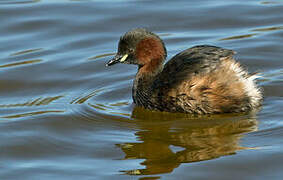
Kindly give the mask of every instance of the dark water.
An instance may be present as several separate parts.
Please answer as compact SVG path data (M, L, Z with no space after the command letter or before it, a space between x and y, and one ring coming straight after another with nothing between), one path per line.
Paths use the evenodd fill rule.
M0 179L41 179L167 179L282 179L283 173L283 80L283 0L267 1L262 0L198 1L142 1L58 0L0 0L0 99ZM167 46L169 57L188 47L199 44L210 44L233 49L238 52L236 58L252 72L259 71L263 74L258 83L263 87L265 99L261 111L248 114L219 115L202 117L195 117L188 115L150 112L133 107L131 96L132 80L137 70L135 66L119 65L105 68L105 64L116 50L119 36L134 27L145 27L161 36Z

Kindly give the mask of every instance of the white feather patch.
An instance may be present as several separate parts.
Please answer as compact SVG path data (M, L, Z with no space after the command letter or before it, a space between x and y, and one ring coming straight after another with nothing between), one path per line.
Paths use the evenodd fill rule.
M239 63L235 62L231 64L230 69L235 72L240 81L242 82L245 88L245 91L248 97L250 98L252 107L255 107L259 105L262 98L262 96L261 92L257 86L256 87L255 80L259 77L257 74L250 76L248 76L248 72L243 69L240 65Z

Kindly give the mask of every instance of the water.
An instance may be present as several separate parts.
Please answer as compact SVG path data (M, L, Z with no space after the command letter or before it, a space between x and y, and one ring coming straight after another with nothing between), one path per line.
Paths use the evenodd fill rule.
M126 1L74 0L1 0L0 5L0 45L0 139L0 179L61 179L206 179L282 179L283 147L283 81L282 41L283 37L283 2L279 0L269 1L259 0L241 1L237 0L223 1L218 0L208 1L140 1L130 0ZM152 112L134 107L131 97L132 81L137 69L135 66L119 65L104 67L106 63L116 51L118 39L124 32L136 27L145 27L161 36L166 44L169 57L180 51L197 44L210 44L232 49L238 52L236 58L252 72L260 71L262 75L258 83L264 90L265 99L261 111L248 114L238 114L197 117L188 115Z

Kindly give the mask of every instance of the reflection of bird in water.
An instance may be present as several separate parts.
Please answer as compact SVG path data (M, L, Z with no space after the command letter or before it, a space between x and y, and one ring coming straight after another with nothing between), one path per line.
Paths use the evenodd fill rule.
M137 137L140 143L129 143L119 144L116 146L120 147L125 154L125 159L146 159L140 164L146 167L143 169L139 169L124 171L126 174L137 175L150 175L155 174L168 173L172 171L182 163L187 163L207 160L217 158L222 156L235 154L237 150L248 149L239 145L239 141L243 135L243 133L255 131L257 128L257 120L251 115L234 116L222 115L204 116L200 122L200 117L196 118L181 114L159 113L153 113L139 108L135 108L132 117L134 117L140 129L136 134Z

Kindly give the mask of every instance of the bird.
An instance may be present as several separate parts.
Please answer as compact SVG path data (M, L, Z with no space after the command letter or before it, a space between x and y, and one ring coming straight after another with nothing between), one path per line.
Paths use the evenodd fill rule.
M132 92L132 96L134 104L143 108L155 111L163 111L177 113L208 114L231 113L247 112L256 109L261 106L263 97L261 88L257 87L256 80L259 77L257 73L249 74L247 70L238 62L233 58L235 51L211 45L197 45L182 51L174 56L164 65L167 55L167 51L164 42L158 35L143 28L137 28L129 31L120 37L118 45L118 50L114 58L107 62L105 66L111 66L117 63L130 64L138 65L138 70L133 83Z

